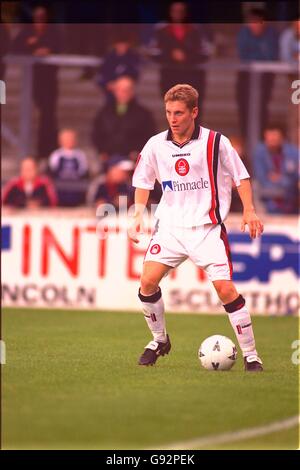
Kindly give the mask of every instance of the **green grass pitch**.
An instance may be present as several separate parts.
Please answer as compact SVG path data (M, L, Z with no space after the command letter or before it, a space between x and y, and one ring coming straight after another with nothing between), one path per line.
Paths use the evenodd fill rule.
M253 317L257 345L264 361L265 371L260 374L244 373L240 350L237 363L230 372L207 371L201 368L197 355L198 348L203 339L213 334L224 334L236 341L226 315L167 314L167 323L172 345L171 353L157 361L156 366L147 368L137 366L137 360L145 345L151 338L141 313L14 309L4 309L2 317L2 337L6 344L6 363L2 368L2 448L7 449L134 449L165 447L173 443L266 425L299 414L299 368L291 362L292 342L298 338L298 318ZM297 427L246 440L219 445L211 445L211 449L297 449L299 444Z

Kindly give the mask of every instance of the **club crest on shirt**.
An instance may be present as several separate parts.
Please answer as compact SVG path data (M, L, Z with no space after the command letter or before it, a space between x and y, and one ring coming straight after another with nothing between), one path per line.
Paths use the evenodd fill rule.
M154 255L159 253L161 250L161 248L159 244L155 244L151 247L150 252L150 253Z
M189 164L187 160L182 158L178 160L177 160L175 164L175 169L177 173L181 176L184 176L188 174L190 167L189 169Z

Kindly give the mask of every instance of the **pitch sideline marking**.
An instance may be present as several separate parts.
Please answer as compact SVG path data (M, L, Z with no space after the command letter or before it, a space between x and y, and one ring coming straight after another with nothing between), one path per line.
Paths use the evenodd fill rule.
M222 444L234 441L238 441L264 435L278 431L289 429L299 424L299 415L295 415L287 419L271 423L267 425L244 429L237 431L219 434L206 437L197 438L185 441L177 442L169 444L163 447L155 447L150 449L179 450L187 450L199 448L217 444Z

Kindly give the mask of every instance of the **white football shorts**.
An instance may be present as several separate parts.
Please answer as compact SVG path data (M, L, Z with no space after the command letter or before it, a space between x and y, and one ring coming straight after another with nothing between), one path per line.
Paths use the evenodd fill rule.
M189 258L206 272L209 280L213 281L218 280L232 280L232 264L229 244L226 229L224 224L219 225L209 224L188 228L182 227L172 228L172 232L165 227L159 227L159 223L157 223L144 258L144 262L151 261L160 262L174 269L188 258Z

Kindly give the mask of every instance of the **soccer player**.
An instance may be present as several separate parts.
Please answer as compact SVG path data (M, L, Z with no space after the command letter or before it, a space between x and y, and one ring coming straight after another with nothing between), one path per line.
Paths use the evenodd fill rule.
M218 132L196 125L198 92L189 84L178 84L166 92L164 99L169 129L150 138L140 154L133 177L133 184L135 188L135 210L128 234L134 242L139 242L139 233L142 229L142 217L150 192L153 188L156 179L161 183L163 194L155 214L157 221L144 261L139 296L146 321L153 335L153 341L147 344L139 360L140 365L146 366L155 364L158 357L169 353L171 346L170 339L166 331L163 300L159 283L169 270L176 267L189 258L198 266L204 269L214 286L232 325L244 357L244 366L246 371L263 371L262 362L257 353L250 315L245 304L245 300L237 291L232 279L232 265L227 235L224 221L230 209L232 180L234 181L243 205L242 232L247 224L251 238L255 238L263 233L263 225L257 216L253 204L249 175L239 156L227 138Z

